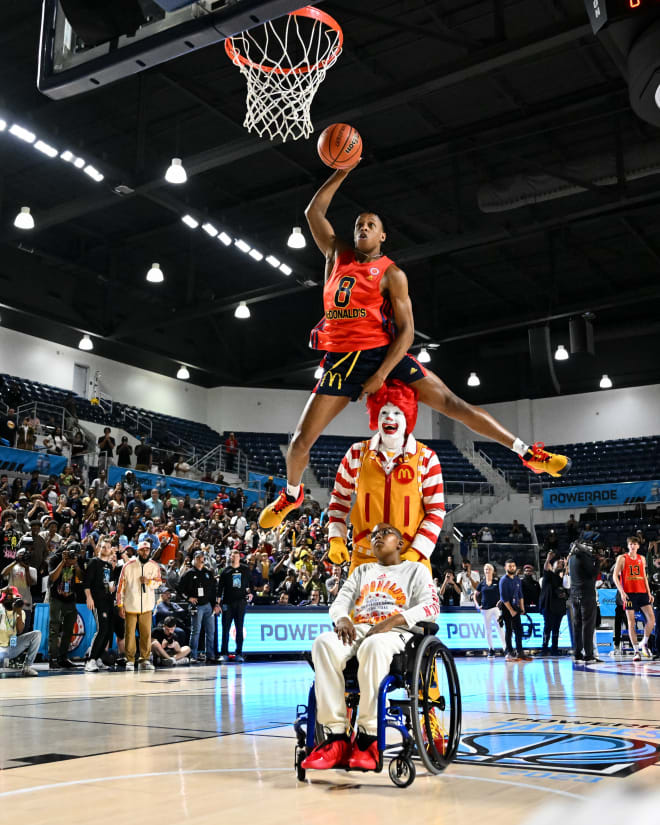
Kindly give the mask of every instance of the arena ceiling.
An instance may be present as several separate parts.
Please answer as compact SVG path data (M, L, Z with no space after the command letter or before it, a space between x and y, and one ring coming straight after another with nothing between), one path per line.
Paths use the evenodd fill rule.
M594 313L595 351L555 365L562 393L596 391L601 374L608 373L617 387L660 382L660 198L654 174L626 176L629 151L652 153L660 142L658 129L641 121L630 109L625 78L613 52L592 35L582 0L362 0L358 2L324 2L322 6L343 25L345 51L320 89L312 110L316 131L333 122L350 122L364 139L364 160L337 195L329 216L340 233L349 234L357 211L367 208L384 212L391 228L386 251L408 274L417 330L416 345L434 344L432 366L456 392L480 403L547 394L547 389L535 381L527 329L549 323L552 345L568 344L568 318ZM220 43L78 97L53 101L36 90L40 0L5 0L0 6L0 118L19 122L57 145L89 157L107 176L100 185L20 141L1 136L0 312L3 325L76 347L82 330L93 334L97 354L171 375L185 362L195 384L310 388L318 358L307 348L308 332L321 315L322 258L309 239L305 250L287 250L286 239L328 171L317 159L314 139L278 145L244 131L245 85ZM207 212L210 220L291 264L294 272L289 278L181 224L180 215L189 208ZM504 211L484 211L478 203L500 198L513 175L530 187L563 188L562 194ZM174 155L182 156L190 179L183 188L166 184L162 175ZM13 229L14 214L27 203L38 224L30 234ZM157 287L144 278L154 260L160 263L167 280ZM243 322L232 315L238 301L249 300L252 318ZM466 388L469 372L479 373L481 387Z

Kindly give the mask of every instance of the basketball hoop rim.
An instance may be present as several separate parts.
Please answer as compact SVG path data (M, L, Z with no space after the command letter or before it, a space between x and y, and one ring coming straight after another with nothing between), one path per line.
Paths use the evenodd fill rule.
M340 54L343 46L343 31L338 22L331 16L325 12L313 6L306 6L297 10L290 12L288 16L300 16L320 21L337 33L339 40L338 44L327 57L312 66L293 68L284 68L277 66L267 66L253 61L239 53L234 46L233 37L227 37L225 41L225 49L228 56L235 65L241 64L246 67L259 70L263 72L285 75L290 74L304 74L316 71L328 65Z

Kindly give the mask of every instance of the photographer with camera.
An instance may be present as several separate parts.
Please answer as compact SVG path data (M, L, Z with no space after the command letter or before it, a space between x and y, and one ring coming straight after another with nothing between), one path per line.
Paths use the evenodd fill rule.
M24 632L25 626L25 614L23 610L23 602L15 588L6 586L0 593L0 661L15 659L27 650L27 655L21 671L22 676L39 676L33 666L41 641L41 634L40 630Z
M16 559L4 568L1 573L2 577L7 580L9 586L17 590L23 603L22 608L25 615L25 626L29 631L32 626L32 594L31 589L37 582L37 570L30 565L31 555L30 549L33 541L31 536L22 536L16 555Z
M571 544L568 560L568 567L570 578L570 594L569 607L573 630L574 650L574 662L592 664L600 662L594 651L594 634L597 618L597 606L595 582L598 575L598 566L593 555L593 547L581 539Z
M69 647L77 616L75 588L76 578L83 580L83 573L78 564L78 555L82 546L77 542L70 542L49 558L49 585L50 605L49 628L49 669L72 669L76 666L68 657Z
M185 638L182 630L177 627L175 617L169 616L164 619L163 623L153 630L151 647L155 666L165 666L186 665L190 663L189 656L191 650L189 646L185 645Z

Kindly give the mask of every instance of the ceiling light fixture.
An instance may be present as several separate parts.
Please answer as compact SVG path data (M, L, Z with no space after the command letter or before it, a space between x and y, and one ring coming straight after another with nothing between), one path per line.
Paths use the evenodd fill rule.
M272 255L270 255L266 257L266 262L270 265L275 268L279 268L279 267L281 263L278 258Z
M172 158L171 163L165 174L165 180L172 184L179 185L187 182L187 174L182 164L182 158Z
M476 387L480 385L480 380L476 373L477 372L471 372L467 380L467 385L471 387Z
M234 312L234 316L238 319L246 319L250 317L250 310L245 301L241 301Z
M279 265L279 269L285 276L289 276L292 274L292 270L287 264L283 263Z
M185 365L181 365L176 375L177 379L184 380L189 380L190 374Z
M69 150L64 150L60 155L60 159L61 159L66 162L73 162L74 158L74 154Z
M39 140L34 144L34 148L47 156L52 158L57 157L58 151L55 147L51 146L43 141Z
M84 351L92 351L94 347L91 339L89 335L85 334L81 339L78 344L78 348Z
M27 230L34 229L35 223L29 207L23 206L14 221L14 226L20 229Z
M73 162L75 167L79 169L83 169L84 168L86 164L85 160L79 157L77 157Z
M199 222L195 218L188 214L187 214L182 217L182 222L190 228L195 230L199 226Z
M558 361L564 361L569 359L569 354L564 345L559 344L554 355L554 359Z
M613 387L613 383L607 374L604 374L601 379L599 385L601 389L609 389Z
M159 263L153 263L151 268L148 272L146 276L146 280L150 283L162 283L164 280L164 276Z
M89 164L85 166L83 171L91 178L96 182L100 182L104 180L104 175L97 170L93 165Z
M14 124L10 127L9 132L16 137L28 143L32 144L36 139L36 135L27 129L23 127L18 124Z
M303 249L306 245L306 241L305 237L302 232L302 228L298 226L294 226L290 235L287 241L287 245L291 248L296 249Z
M423 346L419 353L418 358L419 363L430 363L431 357L428 350Z
M0 131L4 131L6 129L7 123L2 119L0 119Z
M241 251L248 254L251 248L246 242L241 239L235 239L234 243Z
M230 236L225 232L223 231L219 233L218 238L225 246L230 246L232 242L231 236Z
M251 249L249 253L250 257L251 257L257 261L259 261L263 260L263 254L259 251L253 248L254 249Z
M202 229L212 238L216 237L218 234L218 230L212 223L207 222L202 225Z

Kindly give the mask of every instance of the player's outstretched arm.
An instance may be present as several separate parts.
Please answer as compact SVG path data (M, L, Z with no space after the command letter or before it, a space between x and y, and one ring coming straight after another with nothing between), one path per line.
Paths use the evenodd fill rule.
M337 169L315 194L305 210L305 215L314 240L321 252L328 258L333 257L338 246L337 240L333 226L326 217L326 213L335 194L354 166L347 169Z

